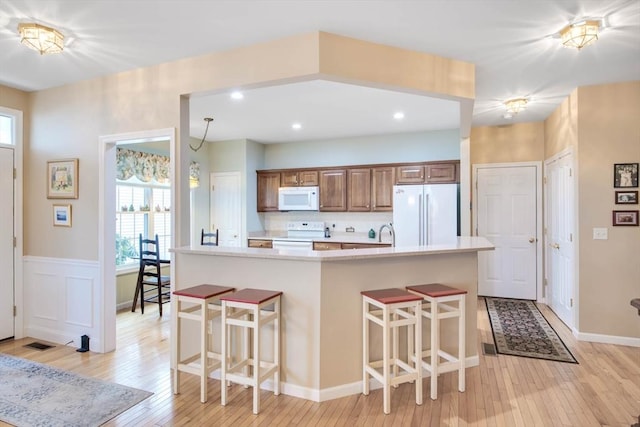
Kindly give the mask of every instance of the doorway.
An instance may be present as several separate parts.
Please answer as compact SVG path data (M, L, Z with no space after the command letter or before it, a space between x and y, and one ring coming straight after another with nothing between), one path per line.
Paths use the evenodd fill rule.
M176 149L174 128L163 129L105 136L100 137L99 160L99 215L98 222L99 238L98 242L100 270L99 299L102 303L99 314L102 339L97 341L101 344L95 351L102 352L107 352L115 350L116 340L116 295L115 238L116 230L114 218L114 211L116 207L116 145L121 144L130 144L160 141L169 141L170 162L171 200L172 207L170 218L171 230L176 230L175 210L177 205L176 200ZM175 240L176 232L171 235L170 247L175 247ZM173 287L173 276L171 282Z
M14 302L15 298L14 279L14 206L13 202L15 198L14 187L14 148L0 147L0 192L3 196L3 201L0 205L0 223L3 225L0 230L0 340L13 337L15 333L14 324Z
M545 161L545 243L546 265L545 272L547 285L545 297L549 306L568 327L573 329L575 322L575 314L574 309L575 293L575 204L573 154L572 150L567 150Z
M219 229L219 245L223 246L240 247L243 240L241 226L241 185L239 172L227 172L223 173L211 173L211 193L210 202L211 224L210 226L212 230Z
M542 207L541 198L541 164L538 162L523 163L474 165L473 169L476 194L474 198L474 224L475 234L486 238L495 246L495 250L479 253L478 266L478 294L485 296L534 300L541 299L541 280L542 274L541 251Z

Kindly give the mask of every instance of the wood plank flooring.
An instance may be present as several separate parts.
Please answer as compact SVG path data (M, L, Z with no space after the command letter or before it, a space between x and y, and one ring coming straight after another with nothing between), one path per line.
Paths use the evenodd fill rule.
M169 316L167 312L161 320L152 306L145 314L125 312L118 314L118 350L109 354L79 353L72 347L58 345L54 348L43 351L25 348L33 339L12 340L0 342L0 351L85 375L151 391L154 395L110 421L108 426L301 426L593 426L629 426L637 423L640 412L640 348L582 342L578 342L569 331L545 305L539 307L580 363L572 364L501 355L493 356L480 354L480 366L467 369L465 393L457 392L457 373L448 373L439 377L438 400L429 400L429 379L424 380L424 404L416 407L413 384L405 384L392 391L391 414L385 416L382 411L382 390L373 390L369 396L356 395L321 403L317 403L264 391L261 395L261 414L252 415L252 391L236 385L231 387L227 407L220 406L219 380L209 379L209 403L199 403L199 382L196 376L182 374L181 395L172 395L169 362ZM481 298L478 305L479 349L482 342L493 342L484 302Z

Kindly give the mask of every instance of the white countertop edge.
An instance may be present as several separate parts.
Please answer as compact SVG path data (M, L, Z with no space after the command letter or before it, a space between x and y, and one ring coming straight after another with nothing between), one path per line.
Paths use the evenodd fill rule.
M198 245L188 246L170 249L170 252L182 254L207 255L237 257L309 261L338 261L359 259L378 258L400 257L426 255L473 252L489 250L493 250L494 246L484 237L458 237L456 242L438 245L405 247L390 247L325 251L300 251L279 249L202 246Z

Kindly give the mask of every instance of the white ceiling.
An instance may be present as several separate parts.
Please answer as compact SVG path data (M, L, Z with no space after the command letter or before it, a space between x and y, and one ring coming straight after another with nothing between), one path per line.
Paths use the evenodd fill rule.
M369 1L289 0L285 1L129 0L1 0L0 5L0 83L30 92L135 68L314 31L323 31L475 63L476 67L476 97L472 126L493 125L544 120L575 87L640 79L640 0L477 0ZM191 133L198 139L204 134L204 117L214 117L206 140L248 138L265 142L336 138L349 136L456 128L459 124L458 104L406 94L321 81L249 90L242 101L232 101L226 93L191 98ZM20 45L16 29L19 22L34 22L56 27L68 37L64 54L42 56ZM604 18L607 26L597 43L579 52L561 48L553 35L570 22L586 17ZM503 119L502 100L522 96L531 99L527 109L511 120ZM399 123L390 116L399 109L407 116ZM304 128L294 132L290 125L297 120Z

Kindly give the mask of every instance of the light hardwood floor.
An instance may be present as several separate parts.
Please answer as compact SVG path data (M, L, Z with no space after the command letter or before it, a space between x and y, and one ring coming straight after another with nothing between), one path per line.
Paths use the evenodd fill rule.
M181 395L172 395L169 362L169 313L160 320L151 307L146 314L124 312L118 315L118 350L109 354L79 353L72 347L59 346L42 352L23 347L33 339L0 342L0 351L85 375L119 383L153 392L153 396L118 416L106 425L113 426L272 426L289 425L312 426L605 426L629 426L637 422L640 414L640 348L579 342L546 306L539 307L580 363L572 364L509 356L483 356L480 350L480 366L467 369L465 393L457 392L457 373L443 374L439 380L438 399L432 402L428 397L429 379L424 380L424 405L416 406L412 384L405 384L392 391L392 414L385 416L382 411L382 390L373 390L369 396L356 395L321 403L317 403L264 391L261 395L261 412L258 416L252 415L251 390L236 385L231 387L227 407L220 406L220 381L209 379L209 403L199 403L199 383L197 377L183 373ZM493 341L484 301L480 298L478 311L479 343Z

